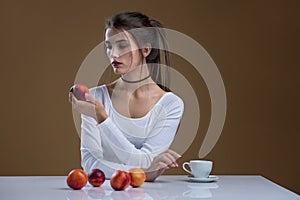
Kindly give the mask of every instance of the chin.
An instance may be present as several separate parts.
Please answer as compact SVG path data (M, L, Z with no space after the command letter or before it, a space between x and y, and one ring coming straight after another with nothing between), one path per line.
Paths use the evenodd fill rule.
M128 73L128 69L124 68L113 68L113 71L115 75L123 75L127 73Z
M113 68L113 71L115 75L120 75L124 74L123 70L119 68Z

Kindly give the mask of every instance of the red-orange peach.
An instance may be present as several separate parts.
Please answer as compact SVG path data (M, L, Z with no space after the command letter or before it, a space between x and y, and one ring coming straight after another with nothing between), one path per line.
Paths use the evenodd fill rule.
M99 187L100 186L104 183L105 179L105 175L103 171L97 168L96 168L92 170L91 173L88 174L88 180L91 185L95 187Z
M80 189L86 185L88 180L88 176L87 175L83 170L79 169L74 169L68 174L67 181L67 185L71 188L76 190Z
M146 176L144 170L139 168L133 168L129 170L129 173L131 177L131 184L129 184L133 187L139 187L143 184L146 179Z
M70 90L70 92L72 92L75 97L79 100L85 101L86 100L85 95L85 93L88 93L89 95L89 90L87 86L83 84L76 84L72 86Z
M128 172L122 170L118 170L114 172L110 179L110 183L111 187L115 190L124 190L129 186L131 182L131 178Z

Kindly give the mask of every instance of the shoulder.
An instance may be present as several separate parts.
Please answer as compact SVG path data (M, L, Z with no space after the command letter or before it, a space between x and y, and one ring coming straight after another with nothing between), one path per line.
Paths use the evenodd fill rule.
M183 106L184 104L182 99L178 96L172 92L166 92L161 98L161 102L164 104L179 104L177 105Z
M181 116L184 110L184 103L182 99L178 96L172 92L166 92L161 98L159 102L161 105L163 107L170 111L170 110L178 112L179 112Z

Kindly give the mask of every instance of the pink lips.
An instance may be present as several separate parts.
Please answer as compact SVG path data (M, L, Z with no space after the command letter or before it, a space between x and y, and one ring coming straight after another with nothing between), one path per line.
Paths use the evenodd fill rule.
M114 67L117 67L122 64L121 62L113 61L112 64Z

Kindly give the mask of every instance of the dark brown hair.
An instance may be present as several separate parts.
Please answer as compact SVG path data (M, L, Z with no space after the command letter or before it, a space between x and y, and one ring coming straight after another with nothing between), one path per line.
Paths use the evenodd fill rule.
M168 90L169 86L169 76L168 67L166 67L170 65L169 57L168 48L166 37L161 23L153 19L149 19L149 17L141 13L137 12L125 12L116 14L107 19L105 26L105 33L108 28L113 28L121 30L125 30L129 32L132 36L136 42L139 48L140 54L142 51L142 46L147 43L151 44L152 48L150 54L146 58L146 62L148 66L152 79L164 90ZM162 67L163 64L165 67Z

